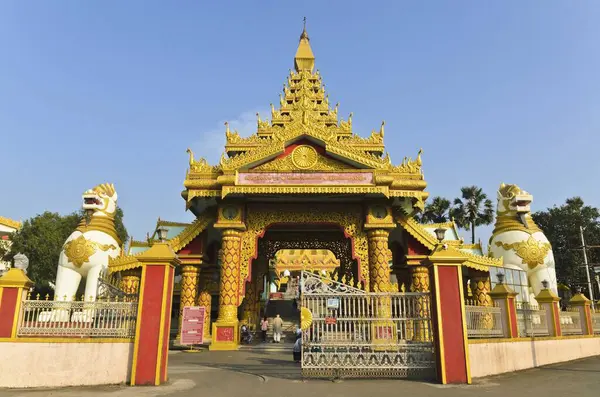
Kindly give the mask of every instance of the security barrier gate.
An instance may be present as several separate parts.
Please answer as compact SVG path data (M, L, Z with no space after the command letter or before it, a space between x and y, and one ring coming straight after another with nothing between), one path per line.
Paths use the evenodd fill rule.
M309 272L302 272L301 281L301 325L303 330L302 341L302 376L310 378L412 378L431 379L435 377L435 359L430 314L430 293L369 293L335 281L324 278Z

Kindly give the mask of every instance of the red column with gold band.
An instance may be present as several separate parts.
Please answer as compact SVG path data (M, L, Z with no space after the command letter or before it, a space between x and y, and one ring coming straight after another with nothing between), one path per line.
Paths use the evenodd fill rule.
M438 369L439 379L442 384L450 384L471 383L466 321L462 272L461 265L464 259L438 246L435 252L428 258L432 269L433 283L433 302L434 321L436 333L436 349L438 353Z
M29 288L33 286L33 282L28 278L22 269L12 268L0 278L0 338L15 338L17 333L19 318L21 310L21 304L25 297Z
M179 263L176 255L166 243L157 243L137 258L142 267L134 348L131 375L131 385L159 385L167 381L168 352L174 275L174 266Z

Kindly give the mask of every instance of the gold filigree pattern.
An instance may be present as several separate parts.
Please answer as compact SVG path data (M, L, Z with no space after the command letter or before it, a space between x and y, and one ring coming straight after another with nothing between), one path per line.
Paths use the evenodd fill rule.
M68 241L64 246L64 251L67 258L71 263L77 267L81 267L84 263L88 262L90 258L96 251L98 249L102 251L107 251L111 249L116 250L118 247L112 244L101 244L94 241L88 240L82 234L75 239Z
M310 169L317 163L319 157L315 149L308 145L302 145L297 147L292 151L291 156L293 164L298 168L303 170Z
M198 289L198 285L199 267L196 265L184 265L181 269L181 286L180 305L178 327L178 333L180 335L183 316L183 309L187 306L194 306Z
M202 289L199 294L198 299L198 306L202 306L205 307L204 324L203 328L204 330L204 336L210 336L211 330L211 313L212 297L210 293L207 289Z
M366 233L362 228L362 208L356 204L343 207L328 205L300 205L282 206L275 208L268 208L250 204L247 209L246 230L242 236L242 243L239 296L243 296L244 283L248 281L251 260L256 256L258 239L269 225L280 223L332 223L340 225L343 229L346 236L352 239L354 256L359 262L359 280L365 284L365 288L369 289L369 267L368 246Z
M307 307L301 307L300 314L301 318L300 320L301 324L301 328L303 331L307 331L310 327L312 323L313 318L312 313Z
M130 270L122 273L122 279L121 277L120 287L123 292L129 295L134 295L139 292L140 278L140 274L139 270Z
M237 309L239 301L238 287L240 283L240 242L241 232L236 230L228 229L223 231L222 242L222 254L219 305L219 313L218 322L228 322L237 321Z
M259 171L296 171L300 169L292 162L292 156L290 155L265 163L253 169ZM349 165L343 163L324 156L318 156L316 163L311 168L312 171L338 171L352 169Z
M410 292L417 292L426 293L430 292L430 283L429 270L423 266L416 266L411 268L411 281ZM414 332L412 336L413 339L420 342L425 342L430 340L431 333L428 329L428 323L423 321L416 320L413 324ZM419 316L424 318L429 317L429 303L426 297L421 296L417 300L417 312Z
M495 242L496 246L501 247L505 250L514 250L517 256L518 256L522 259L522 263L528 265L529 269L534 269L535 267L544 263L544 260L551 249L551 244L549 243L539 241L530 235L527 241L524 241L507 244L500 241Z

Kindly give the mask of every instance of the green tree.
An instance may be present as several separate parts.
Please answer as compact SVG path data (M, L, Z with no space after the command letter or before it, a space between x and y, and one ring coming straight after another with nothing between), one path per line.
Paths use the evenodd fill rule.
M446 222L450 219L450 214L451 202L444 198L438 196L434 197L430 203L426 204L425 208L421 217L421 221L427 223L441 223Z
M483 191L482 189L476 186L467 186L461 188L461 197L454 200L454 206L451 210L450 213L459 227L471 232L472 238L472 243L475 243L475 227L483 225L488 225L492 223L494 219L494 209L491 201Z
M11 236L12 244L10 251L0 251L0 257L10 261L19 252L25 254L29 259L28 276L35 282L37 291L43 294L48 293L49 282L55 282L58 261L64 242L75 229L85 213L81 210L64 216L57 213L45 212L25 221L20 229ZM123 223L123 212L121 208L117 208L115 219L115 228L122 241L127 241L128 234Z
M587 245L600 245L600 209L585 205L583 200L579 197L574 197L566 200L565 204L551 207L544 211L535 212L532 216L537 225L541 228L552 245L555 260L557 277L558 282L572 287L578 284L586 284L585 268L580 266L584 263L580 233L580 226L584 226L584 237ZM596 249L589 249L588 254L588 262L593 263L600 263L600 252Z

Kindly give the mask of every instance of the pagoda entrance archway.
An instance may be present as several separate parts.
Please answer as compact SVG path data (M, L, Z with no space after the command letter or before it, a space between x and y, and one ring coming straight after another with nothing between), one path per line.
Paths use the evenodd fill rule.
M276 223L266 227L257 240L256 254L251 263L252 274L251 281L246 283L245 294L241 309L240 318L253 328L257 327L262 316L272 317L276 314L281 314L288 323L290 330L300 323L296 307L298 286L294 282L299 275L302 270L319 272L324 271L330 277L361 287L360 276L360 265L354 254L352 240L345 233L340 225L328 223ZM282 256L288 255L289 263L281 264ZM279 259L281 268L276 268Z

